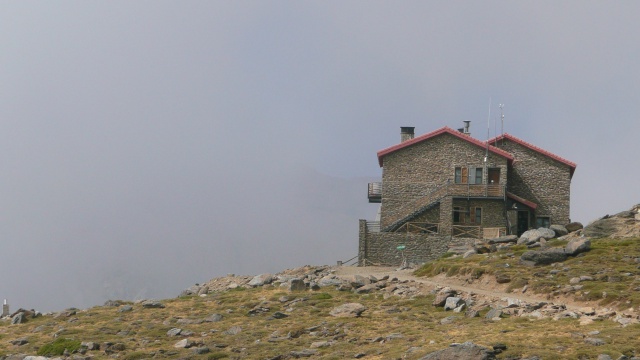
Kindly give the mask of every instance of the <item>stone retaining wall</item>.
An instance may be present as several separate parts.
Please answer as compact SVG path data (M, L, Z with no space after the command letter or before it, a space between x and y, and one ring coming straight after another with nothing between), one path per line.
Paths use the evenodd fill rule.
M377 265L398 266L402 264L402 258L403 252L396 249L399 245L405 245L404 255L408 263L417 264L421 264L438 258L448 251L452 242L450 236L440 235L415 234L382 232L367 232L366 227L366 220L360 220L359 249L359 266L372 265ZM453 242L458 243L460 239Z

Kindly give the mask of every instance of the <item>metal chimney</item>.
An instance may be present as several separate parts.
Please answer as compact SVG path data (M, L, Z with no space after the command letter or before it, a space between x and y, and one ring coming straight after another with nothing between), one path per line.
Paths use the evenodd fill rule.
M415 127L401 127L401 142L406 142L404 141L410 140L414 138L414 131Z
M470 136L470 130L469 132L470 122L472 121L466 120L463 121L464 125L464 131L463 133Z

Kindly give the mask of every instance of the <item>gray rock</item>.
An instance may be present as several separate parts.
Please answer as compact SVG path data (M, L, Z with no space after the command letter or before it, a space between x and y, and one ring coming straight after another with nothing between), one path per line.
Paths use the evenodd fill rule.
M194 354L200 355L209 353L210 351L211 350L207 347L197 347L193 349Z
M302 279L292 279L289 283L288 290L291 291L302 291L306 290L306 285Z
M297 358L306 357L310 357L316 354L317 352L317 350L313 349L304 349L306 350L298 351L291 351L290 354L292 357Z
M367 310L365 306L359 303L347 303L334 308L333 308L330 313L331 316L338 317L356 317L360 316L363 311Z
M584 228L582 234L587 237L596 238L608 237L615 233L618 227L618 223L617 219L609 217L604 217L589 224Z
M354 288L358 288L367 285L371 283L370 279L360 275L354 275L350 282L351 286Z
M552 224L550 227L550 229L554 231L557 237L563 236L568 234L568 230L565 227L565 226L557 224Z
M532 229L524 232L520 237L517 242L517 244L523 244L527 245L532 244L536 242L538 242L539 239L544 238L544 232L539 229Z
M503 312L500 309L492 308L485 316L486 319L491 320L495 318L499 318L501 317Z
M487 240L489 244L497 244L512 243L516 243L518 239L517 235L509 235L500 237L496 238Z
M476 250L472 249L470 250L469 250L463 254L463 258L467 258L471 256L476 254L477 253Z
M448 297L446 300L444 307L445 311L450 310L452 310L465 303L464 302L460 297Z
M452 324L454 321L455 323L456 317L454 316L449 316L440 320L440 323L443 325Z
M121 306L118 310L118 312L129 312L133 310L133 307L130 305L123 305L125 306Z
M11 324L20 324L25 322L26 320L23 312L19 312L13 316L11 320Z
M239 326L233 326L227 330L223 332L223 334L228 335L235 335L239 334L242 330L243 329Z
M270 284L274 279L273 275L269 274L259 274L261 275L257 275L254 277L252 279L248 284L249 286L254 287L264 286L266 284Z
M204 319L205 322L218 322L222 320L223 318L224 317L220 314L214 314L210 316L205 318Z
M577 238L569 241L565 248L565 252L569 255L574 256L580 253L589 251L591 243L589 239L585 238Z
M572 232L574 232L583 229L583 224L579 222L573 222L566 225L565 226L566 230L571 233Z
M165 305L158 301L154 300L144 300L146 301L142 302L142 307L145 308L165 308Z
M194 342L188 339L189 338L184 338L186 339L183 339L174 344L174 347L177 348L189 348L193 346L194 346Z
M603 339L597 338L588 337L584 339L585 343L590 344L588 345L600 346L605 344L605 342Z
M494 351L490 349L474 344L471 342L466 342L462 344L453 344L447 348L433 352L419 359L420 360L491 360L496 359Z
M599 354L597 358L597 360L613 360L610 355L604 354Z
M24 345L28 343L28 340L25 338L21 338L10 341L10 343L13 345L20 346Z
M454 295L456 293L451 289L452 288L446 287L442 289L436 294L436 295L434 300L432 304L434 306L441 307L445 305L447 298Z
M81 345L81 347L85 348L88 350L98 350L100 349L100 345L98 343L92 342L82 342Z
M178 328L173 328L167 331L167 336L177 336L181 334L182 329Z
M554 263L559 262L566 260L567 256L564 249L553 248L549 249L535 251L527 251L521 256L521 260L533 263L535 265L542 265Z

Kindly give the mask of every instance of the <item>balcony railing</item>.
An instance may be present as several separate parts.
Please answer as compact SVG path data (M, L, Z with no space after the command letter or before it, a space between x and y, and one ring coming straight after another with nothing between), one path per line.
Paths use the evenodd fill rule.
M368 195L369 203L381 203L382 195L382 184L383 183L379 182L368 183Z

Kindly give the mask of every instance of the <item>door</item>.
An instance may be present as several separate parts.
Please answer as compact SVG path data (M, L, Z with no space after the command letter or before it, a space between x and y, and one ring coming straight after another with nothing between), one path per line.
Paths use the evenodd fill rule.
M526 231L528 230L529 226L529 211L525 210L524 211L520 210L519 209L517 216L517 235L520 236Z
M488 184L493 184L498 185L500 182L500 168L492 168L488 170Z

